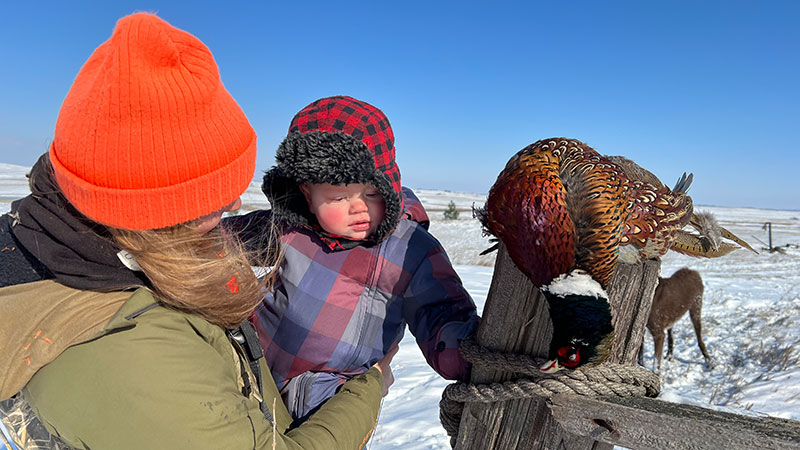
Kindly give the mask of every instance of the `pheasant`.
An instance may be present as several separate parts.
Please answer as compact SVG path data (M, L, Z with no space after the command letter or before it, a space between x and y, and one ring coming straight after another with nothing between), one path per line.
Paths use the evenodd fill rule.
M686 194L693 177L684 173L672 190L666 187L651 173L624 157L604 157L581 141L565 138L553 138L538 141L524 148L510 159L491 189L485 207L475 212L487 232L502 241L515 264L547 298L554 329L549 351L550 361L540 369L545 372L601 363L608 357L614 337L611 310L606 290L621 254L627 261L661 257L666 253L693 217L692 199ZM688 252L700 244L689 236L684 247Z

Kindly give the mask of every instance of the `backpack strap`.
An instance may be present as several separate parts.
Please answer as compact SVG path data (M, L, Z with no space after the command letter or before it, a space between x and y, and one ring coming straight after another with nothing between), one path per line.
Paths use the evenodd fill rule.
M258 391L261 395L260 409L271 425L275 422L263 396L263 385L260 367L258 361L264 357L262 349L259 342L257 334L252 324L249 320L245 320L238 328L227 331L229 338L239 344L243 351L247 363L255 377ZM242 374L245 384L245 388L250 392L249 378L245 372ZM242 369L244 372L244 365Z

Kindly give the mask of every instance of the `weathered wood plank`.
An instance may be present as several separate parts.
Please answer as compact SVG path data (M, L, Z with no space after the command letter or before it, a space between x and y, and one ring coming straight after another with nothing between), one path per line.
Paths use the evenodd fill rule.
M679 450L683 449L724 450L778 449L800 450L800 421L763 417L750 417L712 410L694 406L671 403L649 398L615 398L601 399L562 394L552 397L552 414L559 424L574 434L590 437L604 442L637 450Z
M475 339L482 345L493 350L510 351L535 355L545 354L552 331L545 299L513 263L501 244L496 262L491 286L483 312L482 322ZM546 404L540 399L528 399L492 404L481 404L475 403L466 405L462 418L456 448L471 449L522 449L536 442L538 437L551 434L550 429L559 430L558 424L551 418ZM509 380L513 374L475 366L471 378L473 383Z
M528 399L492 404L468 403L465 408L456 444L457 449L471 450L562 449L579 450L610 449L611 445L565 432L553 418L547 403L542 399ZM494 350L529 354L535 356L546 356L552 331L546 300L513 263L502 245L498 253L492 282L483 313L483 319L476 338L479 344ZM660 265L658 261L640 265L619 265L609 290L617 334L611 362L634 363L644 334L644 327L650 307ZM471 379L473 383L510 380L512 374L476 366L473 370Z
M641 264L631 265L618 263L608 291L610 301L614 315L613 320L615 331L615 340L608 362L635 365L639 351L645 335L646 325L649 315L661 265L660 261L647 261Z

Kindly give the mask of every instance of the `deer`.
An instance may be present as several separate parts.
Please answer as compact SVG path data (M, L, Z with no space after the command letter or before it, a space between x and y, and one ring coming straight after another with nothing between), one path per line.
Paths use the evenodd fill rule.
M713 363L708 353L702 337L701 315L704 286L700 274L696 271L684 267L675 272L672 276L665 278L659 277L659 281L655 291L648 321L646 326L653 337L656 372L660 374L661 368L665 330L668 338L668 345L667 358L671 359L673 351L673 343L672 326L688 311L694 328L699 348L705 360L707 368L713 368ZM643 343L640 355L640 363L643 356Z

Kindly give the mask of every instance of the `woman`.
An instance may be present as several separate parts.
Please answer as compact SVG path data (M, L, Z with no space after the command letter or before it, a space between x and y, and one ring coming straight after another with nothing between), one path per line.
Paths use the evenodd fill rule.
M201 448L360 448L368 439L377 418L381 395L392 381L388 366L392 353L367 372L349 382L305 424L289 431L290 419L262 357L248 321L266 286L253 275L241 245L217 226L223 213L240 208L239 197L253 178L257 137L241 110L222 85L211 52L193 36L150 14L136 14L120 19L110 39L97 48L79 72L60 110L52 146L31 170L31 195L14 203L0 223L3 274L0 297L0 401L20 392L49 432L73 447L86 449Z

